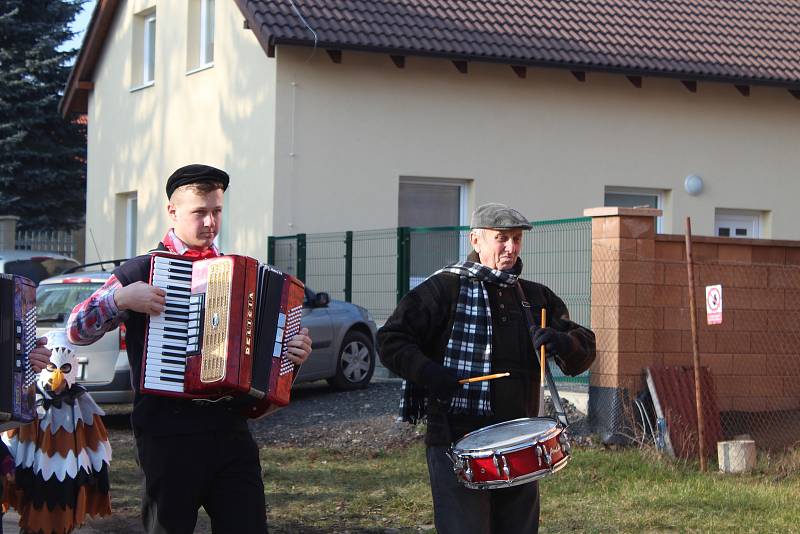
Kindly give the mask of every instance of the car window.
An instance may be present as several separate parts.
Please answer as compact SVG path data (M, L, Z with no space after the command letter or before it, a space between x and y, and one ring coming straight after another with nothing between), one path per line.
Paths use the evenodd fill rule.
M87 298L102 285L98 283L76 283L74 284L52 284L42 285L37 288L37 323L59 326L65 323L74 306Z
M42 280L59 274L72 267L79 265L76 261L67 259L61 259L45 257L34 257L29 259L10 261L6 262L4 268L5 273L24 276L30 279L37 284Z

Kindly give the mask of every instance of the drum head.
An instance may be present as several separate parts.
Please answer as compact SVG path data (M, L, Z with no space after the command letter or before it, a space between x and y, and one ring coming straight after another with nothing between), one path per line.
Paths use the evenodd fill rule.
M548 418L523 418L492 425L475 431L465 436L455 444L454 451L479 451L503 449L535 440L557 427L557 422Z

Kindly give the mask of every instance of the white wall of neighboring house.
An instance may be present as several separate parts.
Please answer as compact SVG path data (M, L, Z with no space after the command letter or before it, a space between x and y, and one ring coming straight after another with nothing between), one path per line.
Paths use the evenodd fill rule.
M186 75L187 3L131 0L118 13L96 71L89 106L89 131L87 223L104 258L121 255L125 245L119 223L120 195L137 192L137 245L141 253L155 244L168 226L164 182L175 167L199 161L225 168L232 175L221 241L223 249L266 259L266 236L396 227L400 177L457 180L467 184L467 209L488 201L507 202L535 220L581 216L583 208L603 205L605 186L665 189L663 232L682 233L684 216L691 215L696 234L713 235L716 209L764 211L762 237L800 239L794 215L800 192L800 103L784 90L753 86L750 97L742 97L732 85L701 83L693 95L676 80L646 78L638 90L623 76L589 73L584 84L562 69L529 69L526 80L518 78L508 66L472 63L464 76L447 60L408 57L404 69L395 68L388 55L344 51L342 64L334 64L324 50L279 45L275 59L268 58L250 30L242 29L243 16L234 3L217 1L214 66ZM155 83L132 91L132 53L135 14L155 5L157 24ZM691 198L682 188L687 174L701 175L706 185L702 194ZM95 252L88 233L87 262Z
M124 253L123 225L112 224L114 220L125 219L116 212L121 208L116 195L136 191L139 212L136 243L140 253L154 246L169 226L164 188L167 177L178 167L188 163L207 163L227 170L231 176L231 186L226 195L226 214L221 236L223 250L239 251L266 260L266 238L272 227L271 211L274 179L275 61L267 57L252 32L243 28L243 17L233 1L216 1L215 57L213 66L187 75L187 2L159 2L135 0L126 3L117 15L95 72L95 84L89 103L87 225L103 258L118 257ZM152 86L132 91L132 50L134 37L133 16L155 6L157 22L155 80ZM87 262L97 255L87 231Z

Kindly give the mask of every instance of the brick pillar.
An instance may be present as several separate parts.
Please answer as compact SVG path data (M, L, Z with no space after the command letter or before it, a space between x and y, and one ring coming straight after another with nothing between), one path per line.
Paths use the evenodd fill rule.
M597 358L590 371L589 421L594 431L600 433L605 443L626 442L630 433L630 401L642 387L642 368L655 363L654 332L663 326L663 309L652 306L652 296L660 274L663 278L663 267L655 261L655 217L661 215L661 209L606 207L585 210L583 215L592 217L592 278L591 321L597 342Z
M0 249L9 249L13 250L15 248L16 234L16 225L20 217L8 215L0 216Z

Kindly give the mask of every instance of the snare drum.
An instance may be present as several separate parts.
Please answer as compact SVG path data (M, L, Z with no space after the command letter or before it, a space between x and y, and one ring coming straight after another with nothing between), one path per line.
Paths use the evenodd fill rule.
M565 466L570 457L570 447L562 425L553 419L537 417L516 419L485 427L469 433L455 443L449 452L456 476L466 486L473 489L488 489L503 488L532 482L556 472Z

